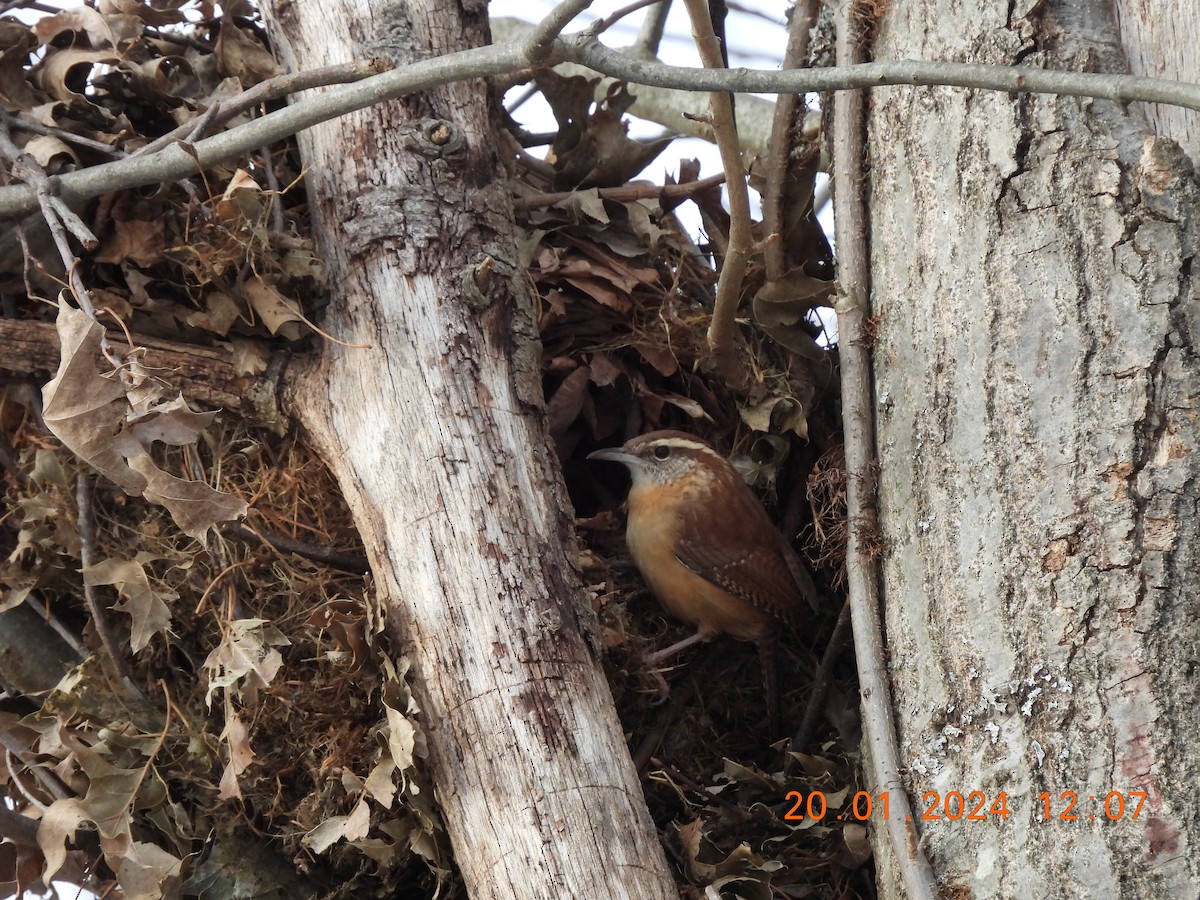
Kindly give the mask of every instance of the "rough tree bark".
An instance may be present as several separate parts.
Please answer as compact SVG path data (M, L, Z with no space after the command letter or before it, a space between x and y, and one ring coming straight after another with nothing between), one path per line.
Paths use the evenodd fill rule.
M880 318L875 355L887 628L900 735L913 796L938 791L943 819L924 822L923 841L943 882L976 897L1195 897L1200 894L1200 803L1200 714L1194 680L1200 632L1197 538L1198 286L1193 266L1200 239L1200 197L1191 160L1134 112L1104 102L930 88L886 88L873 91L870 136L874 307ZM1128 67L1109 5L1083 0L1005 4L916 0L887 7L875 48L876 59L922 58L1122 71ZM944 800L951 791L983 793L985 821L947 821ZM882 897L901 896L893 872L882 864ZM1010 815L988 813L1002 790ZM1135 822L1136 791L1147 796ZM1193 53L1189 78L1200 81Z
M300 135L315 235L333 296L324 326L338 338L367 350L322 343L309 365L288 372L287 401L337 476L363 535L390 634L409 656L437 795L471 897L666 897L676 895L602 674L585 640L580 580L567 555L574 542L571 514L542 414L536 334L512 239L511 206L499 177L488 88L477 82L452 85L332 121ZM333 3L265 3L269 27L286 64L304 70L371 55L389 56L401 63L485 42L486 3L433 0L389 4L345 0Z

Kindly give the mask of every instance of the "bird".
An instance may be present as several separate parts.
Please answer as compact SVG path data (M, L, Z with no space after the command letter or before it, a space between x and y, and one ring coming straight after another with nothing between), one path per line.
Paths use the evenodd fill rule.
M787 628L799 631L805 623L806 604L817 609L818 594L810 574L741 476L712 445L693 435L677 430L659 430L635 437L620 447L593 451L587 459L622 463L631 472L626 539L631 557L654 595L670 615L697 628L693 635L645 657L651 668L688 646L725 634L758 644L767 688L769 721L778 724L778 697L773 650L778 633Z

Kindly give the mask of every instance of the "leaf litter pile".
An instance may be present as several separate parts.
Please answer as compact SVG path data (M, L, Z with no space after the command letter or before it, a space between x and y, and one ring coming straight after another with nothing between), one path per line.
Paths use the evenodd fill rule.
M332 477L259 394L285 357L318 340L325 285L310 239L298 152L287 142L172 184L118 192L58 213L82 261L70 266L41 213L0 229L1 354L0 427L5 503L0 529L0 779L6 798L0 821L0 888L5 896L38 889L48 875L113 898L462 896L426 770L420 712L407 688L408 661L388 648L357 533ZM828 249L810 213L818 147L798 140L788 190L798 209L784 236L791 278L770 283L752 262L744 290L754 315L739 322L740 387L715 374L705 340L728 222L716 177L683 159L665 186L631 180L671 142L635 142L625 135L632 90L544 72L534 82L561 122L554 136L533 136L509 117L503 144L542 340L547 415L576 512L604 662L651 809L685 897L873 897L858 761L857 693L848 652L838 663L815 730L787 757L767 736L764 692L753 647L722 638L689 651L666 674L673 691L659 704L642 655L687 633L661 613L629 562L622 535L622 473L582 462L590 451L658 427L685 428L732 452L732 459L806 557L828 604L810 631L783 642L784 737L799 728L841 601L845 515L835 357L809 310L829 301ZM248 6L99 4L23 21L0 16L0 176L4 184L71 171L214 133L279 107L284 101L257 86L281 73ZM684 203L699 209L707 236L697 244L674 215ZM527 149L550 142L544 160Z

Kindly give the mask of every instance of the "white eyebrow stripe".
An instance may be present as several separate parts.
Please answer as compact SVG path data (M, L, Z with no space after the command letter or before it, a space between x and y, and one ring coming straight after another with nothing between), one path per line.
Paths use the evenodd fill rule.
M724 459L724 457L707 444L697 441L686 440L681 438L672 437L670 438L663 438L650 442L645 445L646 448L652 448L660 445L704 452L719 459Z

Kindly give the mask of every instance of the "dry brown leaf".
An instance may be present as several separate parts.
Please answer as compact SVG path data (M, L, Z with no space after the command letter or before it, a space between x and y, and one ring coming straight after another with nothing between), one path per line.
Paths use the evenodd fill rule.
M607 224L610 220L603 200L599 197L598 188L574 192L559 208L568 213L569 220L574 224L582 223L585 217L602 224Z
M596 279L567 277L564 280L602 305L620 312L626 312L632 308L632 303L627 295Z
M258 691L270 684L283 664L282 655L273 647L290 645L290 641L273 626L262 619L238 619L229 623L221 643L211 651L203 667L217 674L209 680L206 701L210 706L213 693L218 690L239 691L248 704L256 703Z
M349 841L357 841L365 838L369 828L369 808L365 799L359 799L353 812L347 816L331 816L306 835L301 841L302 845L317 853L322 853L335 843L343 838Z
M98 7L101 13L108 15L118 14L135 17L150 25L161 25L178 23L186 20L186 15L180 10L187 0L156 0L153 7L137 0L100 0Z
M235 371L238 375L259 375L267 371L270 360L270 351L262 341L234 337L229 341L233 351L233 364Z
M386 809L390 809L396 793L396 787L391 775L396 767L389 753L385 750L381 755L381 759L372 770L365 782L364 787L367 792L371 796Z
M114 585L123 599L112 609L131 615L131 649L135 654L144 648L155 634L170 631L171 615L167 602L177 600L179 595L168 591L160 593L153 588L142 564L147 558L137 560L110 558L83 569L84 582L89 585Z
M156 441L171 445L184 445L196 441L201 431L210 425L217 415L217 411L197 412L190 409L180 392L175 399L150 406L146 411L126 418L126 429L143 447L149 447Z
M160 900L164 897L177 897L181 881L182 861L156 845L148 842L134 841L116 873L122 888L124 900Z
M265 48L247 31L235 25L230 15L221 16L220 32L215 51L221 73L237 77L244 88L248 88L264 80L283 74L284 69Z
M229 760L223 772L220 782L218 798L224 800L243 797L238 779L256 757L248 742L248 730L238 715L227 705L226 714L226 724L220 739L226 743L229 753Z
M128 260L142 267L148 267L162 261L165 243L164 236L164 223L160 220L127 219L114 221L113 233L106 238L95 257L96 261L117 264L121 264Z
M147 776L143 767L127 769L114 766L103 756L64 729L59 729L63 742L88 777L85 797L56 800L45 812L38 833L38 841L46 860L46 881L59 870L66 859L65 841L72 839L81 821L90 821L96 824L105 858L113 871L119 871L122 861L128 857L132 845L131 812Z
M276 334L294 342L308 332L308 326L296 303L282 294L271 284L257 276L243 284L243 290L246 300L262 320L272 334Z
M609 354L601 351L597 351L591 355L590 364L590 373L592 382L601 388L613 385L624 373L623 367L614 362Z
M692 399L676 393L667 391L656 391L657 396L684 412L691 417L697 419L705 419L711 421L711 417L703 408L700 403Z
M56 137L45 135L40 135L32 138L22 147L22 151L35 159L42 167L55 172L65 170L65 163L77 167L80 161L73 149L63 141Z
M806 415L802 404L793 398L776 396L739 410L741 419L753 429L760 432L772 434L781 434L791 431L803 440L808 440L808 428Z
M0 20L0 102L12 110L29 110L37 101L25 77L24 69L30 53L39 44L36 35L30 28L20 23L9 20Z
M580 365L564 379L547 402L546 409L551 434L556 438L564 435L578 417L588 393L588 387L591 375L589 367Z
M34 29L41 43L45 45L51 43L62 34L66 32L85 34L93 49L116 48L116 40L105 15L87 6L80 5L41 19L34 24Z
M679 364L677 358L669 348L643 342L638 342L633 345L640 355L664 377L672 377L679 369Z
M366 611L361 603L346 599L328 601L313 611L306 623L325 629L340 652L351 655L351 671L361 667L368 657L370 650L365 630Z
M90 76L92 68L98 64L116 65L121 62L120 56L110 50L65 49L48 54L46 61L34 76L34 83L53 98L69 102L79 100L94 106L84 93L73 89L72 85L84 86Z
M247 504L239 498L218 491L201 482L186 481L162 471L151 458L141 437L159 441L168 435L196 435L195 425L205 421L206 414L191 413L181 401L173 401L163 418L155 409L146 428L138 433L143 416L126 417L131 405L124 388L118 380L103 377L95 364L105 329L84 313L61 302L57 326L62 348L59 370L43 390L44 420L48 428L72 451L131 494L140 495L167 508L182 531L200 540L216 522L238 518L247 512Z
M105 330L83 312L61 303L56 326L62 347L59 369L55 376L43 389L44 417L47 426L68 448L131 494L140 495L146 487L146 479L130 467L115 445L114 434L126 410L125 390L117 380L102 377L96 365L96 359Z
M232 297L221 291L209 291L205 298L205 312L193 312L187 316L186 321L191 326L201 328L222 336L228 335L229 329L238 319L242 311Z
M834 283L804 274L802 270L796 269L777 282L765 284L754 297L753 308L755 319L773 339L794 352L810 360L826 360L827 351L819 346L805 326L806 315L815 306L824 305L833 293Z
M874 853L867 828L857 823L850 823L845 826L842 831L844 846L838 860L847 868L856 868L869 860Z
M181 530L198 540L202 540L209 529L219 522L234 520L243 517L248 509L247 503L240 498L217 490L202 482L181 479L161 470L148 454L142 454L129 457L129 465L146 478L147 484L143 494L147 500L165 507Z

